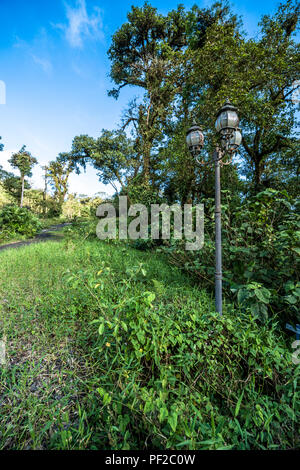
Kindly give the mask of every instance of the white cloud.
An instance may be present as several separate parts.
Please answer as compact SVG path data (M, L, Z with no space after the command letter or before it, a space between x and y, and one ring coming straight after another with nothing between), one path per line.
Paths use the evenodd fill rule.
M43 71L48 74L52 72L53 67L51 62L48 59L39 57L33 54L31 54L33 61L42 68Z
M15 38L14 47L23 50L37 65L41 67L41 68L46 74L50 74L52 72L53 68L52 62L45 57L48 55L48 37L45 29L41 29L39 35L30 43L26 41L21 39L17 35ZM37 55L36 51L40 51L41 52Z
M75 6L71 6L65 2L66 14L68 21L68 25L55 25L65 32L65 36L70 45L75 48L82 48L85 39L103 39L104 35L102 30L103 26L101 11L99 8L95 7L92 14L88 14L85 0L76 0Z

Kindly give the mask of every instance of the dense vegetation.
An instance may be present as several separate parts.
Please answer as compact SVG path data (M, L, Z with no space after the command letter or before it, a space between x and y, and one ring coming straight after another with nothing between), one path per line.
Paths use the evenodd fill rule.
M299 308L300 294L299 271L300 237L299 200L291 197L286 191L281 192L274 189L268 189L246 199L238 208L233 202L231 192L223 191L223 248L224 286L227 298L236 300L239 305L249 310L253 316L263 322L273 316L278 319L282 327L287 320L297 323L300 319ZM205 223L205 231L206 241L200 255L196 252L187 252L184 248L184 243L171 240L163 249L168 254L172 263L186 270L196 278L200 284L213 291L214 261L214 245L213 200L207 200L206 204L207 212Z
M299 185L299 142L297 130L297 118L298 100L293 99L299 86L299 46L293 38L298 27L299 4L289 0L280 5L274 16L264 16L259 24L260 34L255 40L245 37L240 19L233 15L226 2L219 2L209 9L194 7L188 12L181 6L164 16L148 3L141 8L132 7L127 20L115 33L108 53L111 61L111 77L116 86L109 93L117 99L124 87L131 86L140 91L140 98L131 103L123 116L119 131L104 130L97 139L84 135L75 137L70 155L78 171L90 161L99 172L101 181L121 187L118 194L127 195L128 202L159 203L205 203L206 244L200 254L185 251L174 239L167 247L171 262L195 275L207 289L211 287L214 268L214 226L212 218L212 206L214 194L213 165L197 165L195 160L188 152L184 136L193 119L200 123L205 131L206 144L202 153L207 162L218 141L214 130L215 114L228 95L238 107L243 138L238 157L232 164L222 168L223 208L223 251L226 289L230 299L235 299L261 321L278 314L282 326L286 320L299 322ZM154 247L151 241L135 243L141 247ZM130 139L126 131L131 130Z
M38 218L27 209L12 205L8 205L3 208L0 212L0 240L3 240L13 238L19 235L23 235L29 238L34 236L38 232L42 225Z
M126 21L113 35L108 53L112 86L109 95L116 100L124 87L133 87L138 96L128 104L117 129L103 129L99 136L75 135L70 150L44 165L44 189L31 189L30 178L37 159L23 146L9 161L18 174L0 169L0 243L35 236L42 228L67 220L73 224L64 230L64 240L0 252L0 337L7 347L7 365L0 368L0 449L295 449L300 447L299 365L293 364L290 337L286 335L285 323L299 324L300 281L299 276L300 229L299 210L299 137L298 133L300 74L300 50L295 38L299 28L299 2L288 0L281 3L273 16L265 15L259 25L259 35L250 39L243 31L243 24L224 0L207 9L196 6L187 11L182 5L164 15L148 3L130 9ZM119 195L126 196L129 208L132 203L205 204L205 243L201 251L185 251L183 241L171 240L99 241L95 236L96 210L105 198L99 193L93 197L69 194L69 178L73 171L79 173L92 164L102 183L114 186L115 194L111 201L117 208ZM215 114L228 96L238 108L243 138L238 155L221 168L224 289L224 316L216 316L213 298L214 278L214 168L209 163L214 147L220 144L214 128ZM202 126L206 141L201 155L207 164L200 166L187 150L185 135L194 120Z
M299 390L297 384L299 369L292 364L290 347L274 324L258 325L245 310L227 305L223 318L215 314L213 300L177 268L169 266L162 256L138 251L123 244L86 240L68 228L69 234L58 250L56 243L51 242L2 253L0 266L1 330L7 339L9 366L0 371L0 449L94 449L160 449L164 448L183 449L271 449L299 448Z

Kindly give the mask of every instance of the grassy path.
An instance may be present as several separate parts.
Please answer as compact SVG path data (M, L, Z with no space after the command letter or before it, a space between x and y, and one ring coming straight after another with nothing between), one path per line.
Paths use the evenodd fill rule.
M102 404L97 388L105 383L103 365L97 352L97 327L91 327L90 322L98 318L102 311L95 296L96 273L104 263L117 273L122 278L127 277L126 270L143 263L147 266L147 278L137 284L133 281L126 296L134 296L148 288L153 289L153 279L168 286L165 295L168 302L185 300L193 290L179 270L168 266L156 256L139 252L135 250L111 246L95 241L74 246L63 241L60 245L50 240L44 244L28 243L17 250L7 250L0 253L0 338L6 338L7 366L0 368L0 449L40 449L101 448L110 447L109 435L101 419ZM78 286L70 285L66 280L73 274L78 276ZM208 299L200 291L196 297L207 305ZM110 283L107 279L107 296L109 297ZM115 298L111 300L116 304L119 300ZM176 295L172 288L179 290Z
M71 225L67 223L63 223L61 224L57 224L50 227L46 229L42 230L42 232L32 239L22 241L18 241L0 245L0 251L1 251L12 248L17 248L30 245L34 243L37 243L45 241L54 240L61 240L63 234L59 233L55 233L60 231L64 226Z
M223 317L214 314L214 304L207 292L199 288L177 268L169 266L161 255L150 252L142 252L121 244L107 243L96 240L78 240L67 237L58 244L52 240L0 252L0 338L6 345L6 363L0 367L0 449L234 449L299 448L300 401L296 378L300 371L291 364L291 351L282 338L268 326L258 325L251 317L226 306Z

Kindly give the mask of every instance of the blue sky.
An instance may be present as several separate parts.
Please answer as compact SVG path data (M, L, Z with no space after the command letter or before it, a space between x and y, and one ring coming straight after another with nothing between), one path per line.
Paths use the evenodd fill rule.
M18 150L25 144L30 152L38 158L40 166L56 158L58 153L70 150L72 140L75 135L88 134L97 137L103 128L112 129L117 127L122 113L128 102L137 93L132 89L123 89L118 101L107 96L107 91L112 85L109 79L109 64L107 53L112 35L126 20L126 14L133 4L141 7L145 1L68 0L1 0L0 9L1 24L0 39L0 80L6 84L6 104L0 104L0 135L5 146L4 151L0 153L0 164L6 169L10 169L7 160L13 152ZM234 11L243 17L245 30L252 36L257 35L257 24L261 15L275 12L278 2L274 0L234 0L230 2ZM102 190L112 195L113 189L99 183L95 170L90 167L85 174L70 176L70 192L91 195ZM211 0L190 1L154 0L149 2L163 14L176 7L178 3L184 3L187 9L195 3L200 7L214 4ZM38 166L34 169L32 181L33 187L42 187L42 169Z

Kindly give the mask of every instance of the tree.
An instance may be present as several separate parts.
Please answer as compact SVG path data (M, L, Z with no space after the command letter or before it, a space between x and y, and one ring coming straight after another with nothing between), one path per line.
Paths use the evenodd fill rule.
M100 180L105 184L111 184L117 193L118 191L118 184L121 188L122 192L130 198L130 191L140 172L142 167L142 160L137 152L133 141L126 136L125 132L121 130L111 131L103 129L99 138L95 139L86 135L78 136L74 138L70 154L74 164L84 166L89 162L99 171L98 175Z
M66 153L60 153L56 160L50 162L47 166L47 176L50 180L50 184L54 190L54 197L56 198L58 206L58 213L60 214L62 209L62 205L65 199L65 197L68 191L68 180L70 175L74 170L75 166L70 154Z
M163 185L160 162L157 157L162 143L165 142L169 124L173 124L180 102L185 112L185 119L189 120L188 111L189 90L187 84L188 78L191 71L191 58L190 51L191 43L198 49L203 48L207 41L207 32L213 24L218 24L223 21L235 25L236 21L234 16L230 14L228 7L218 3L210 9L200 9L194 6L191 11L186 12L182 5L165 15L159 14L155 8L147 3L141 8L133 7L127 16L129 20L113 35L112 44L108 52L111 63L111 78L118 86L110 91L110 95L117 98L121 89L126 86L134 86L143 92L142 99L133 101L123 119L123 130L131 124L135 139L136 149L142 159L142 171L139 183L140 187L139 194L151 187L155 199L160 190L159 186ZM190 188L194 180L195 174L187 178Z
M246 131L243 140L244 153L246 161L246 170L252 167L254 172L254 190L257 192L269 186L271 168L277 167L275 161L279 163L280 155L290 150L299 155L299 141L296 137L295 131L298 123L296 115L297 107L292 99L293 94L300 85L296 82L300 75L300 46L292 39L299 21L300 5L292 1L288 1L280 5L274 17L264 16L261 23L262 33L262 39L255 45L249 44L249 53L257 57L248 97L244 100L242 121ZM259 65L259 61L264 64L263 70Z
M240 148L240 154L243 159L243 174L252 181L251 190L256 193L267 186L270 179L270 170L281 153L298 145L295 132L297 126L296 113L297 108L291 100L300 75L299 46L293 39L299 19L299 3L289 0L279 6L278 10L273 17L264 16L260 24L262 30L258 40L251 39L247 40L238 26L228 23L214 23L207 31L207 39L205 44L200 50L191 48L190 59L193 69L188 78L187 88L190 93L189 105L208 132L212 137L216 111L224 102L227 96L238 106L243 134L243 144ZM214 138L209 138L213 146Z
M170 110L170 106L177 91L177 76L179 72L181 51L185 45L185 13L182 6L165 16L157 13L157 9L146 3L142 8L133 7L127 16L129 21L123 24L113 37L111 46L108 52L111 63L111 78L119 86L110 91L110 95L117 98L121 89L126 86L134 86L144 90L142 101L131 105L128 113L124 120L123 129L132 123L136 132L136 145L142 158L142 173L144 185L148 186L153 178L151 174L151 153L156 141L163 135L163 124Z
M23 207L24 187L25 177L32 177L32 169L35 164L37 164L37 159L32 156L30 152L26 151L26 146L24 145L18 153L13 154L9 160L12 167L18 169L20 172L21 186L20 207Z
M1 165L0 168L0 181L3 188L7 193L15 199L19 201L21 197L21 182L19 177L16 176L11 172L4 171ZM30 184L25 179L24 184L24 190L29 189L31 188Z
M47 196L48 178L48 169L46 165L41 167L43 169L44 173L44 182L43 199L43 213L44 217L46 215L47 205Z
M18 201L20 201L22 190L22 185L19 177L15 176L12 172L7 172L4 170L0 170L0 180L3 186L3 187L12 197ZM24 183L24 190L32 188L31 187L29 183L29 182L25 180Z
M213 169L197 166L185 147L185 132L195 118L201 124L205 133L206 144L202 154L209 159L218 140L214 128L217 111L228 96L239 109L244 144L239 149L239 162L223 168L222 187L234 192L238 198L242 192L258 192L266 187L283 185L297 192L296 186L299 175L299 143L296 132L296 107L292 100L300 70L299 47L292 39L298 23L299 7L295 1L289 0L281 5L273 17L264 16L261 23L261 33L258 39L248 39L243 32L241 22L231 11L226 1L217 3L210 8L200 9L195 6L188 12L181 6L165 15L159 14L155 8L146 3L140 8L132 7L127 20L115 33L108 53L111 61L111 77L116 86L109 94L117 98L122 88L128 86L135 87L142 95L130 103L123 117L121 131L103 131L98 140L87 136L78 136L73 140L72 157L77 168L89 160L98 171L101 181L112 184L117 192L118 186L132 200L147 203L165 199L183 203L213 196ZM131 129L131 139L123 133ZM246 182L240 179L241 175L246 177Z

